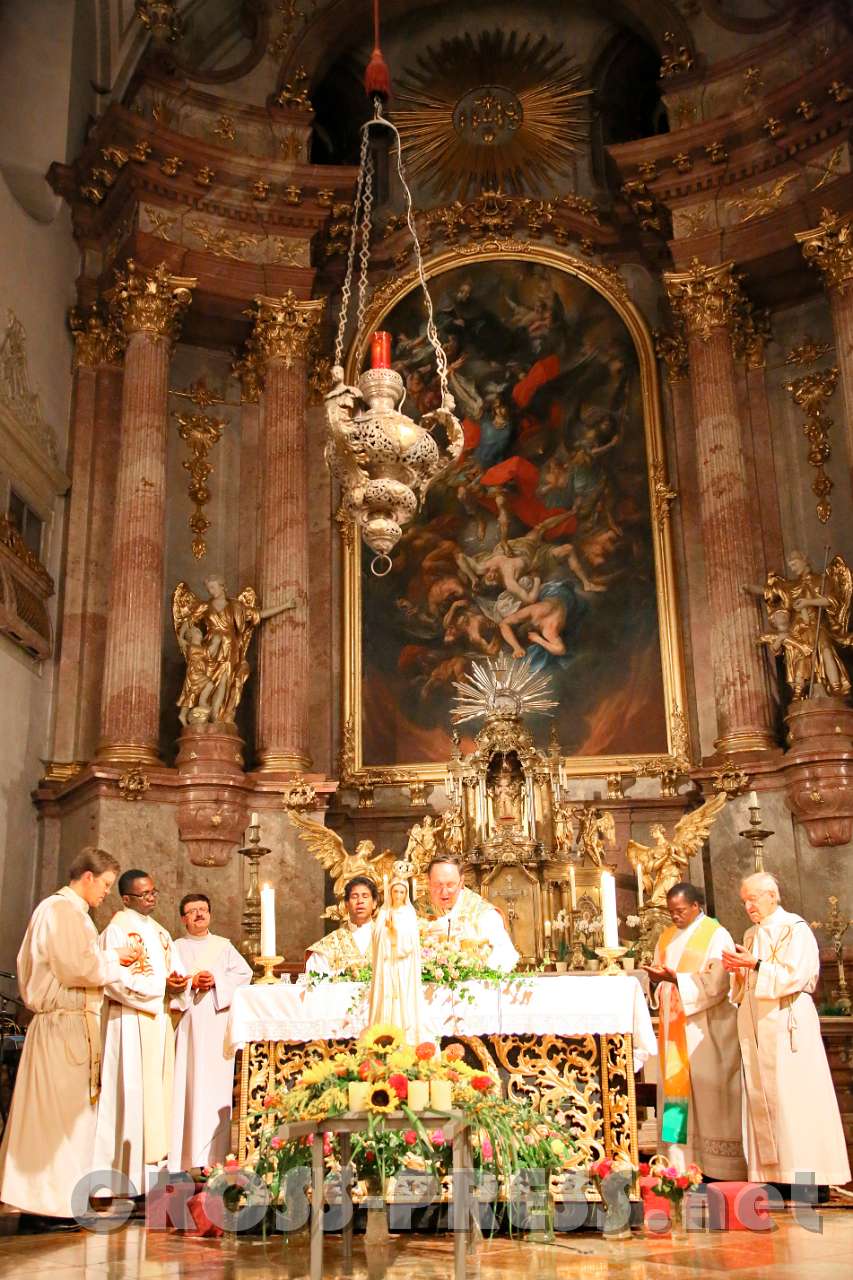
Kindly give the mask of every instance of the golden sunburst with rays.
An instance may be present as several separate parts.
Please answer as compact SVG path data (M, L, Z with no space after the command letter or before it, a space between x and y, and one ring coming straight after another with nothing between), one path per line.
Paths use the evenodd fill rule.
M556 175L564 175L588 134L586 100L593 90L581 87L582 74L562 47L545 38L497 31L453 37L423 51L414 68L407 69L397 86L397 106L392 115L401 135L410 174L425 180L442 198L461 197L486 188L519 193L539 190Z

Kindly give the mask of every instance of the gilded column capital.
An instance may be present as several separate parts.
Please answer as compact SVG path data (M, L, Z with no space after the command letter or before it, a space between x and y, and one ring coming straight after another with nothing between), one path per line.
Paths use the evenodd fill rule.
M707 267L694 257L687 271L664 273L663 279L673 311L684 323L688 336L700 336L706 339L717 329L733 330L743 309L743 297L733 261Z
M258 295L255 299L255 310L250 312L254 319L252 342L256 348L262 365L272 359L281 359L287 369L297 359L306 359L315 340L325 304L324 299L310 300L297 300L292 291L288 291L284 296L277 299Z
M817 228L794 234L807 262L819 269L828 288L844 289L853 278L853 223L850 218L843 219L825 207L821 212L821 221Z
M98 305L92 305L87 311L74 306L68 313L68 323L74 339L74 367L94 368L104 364L120 364L126 343L125 334L114 324L109 316L105 317Z
M197 283L197 278L175 276L162 261L153 270L142 267L132 259L128 259L125 271L116 271L116 284L107 295L115 321L128 336L136 332L143 332L176 340L183 314L191 300L191 292Z

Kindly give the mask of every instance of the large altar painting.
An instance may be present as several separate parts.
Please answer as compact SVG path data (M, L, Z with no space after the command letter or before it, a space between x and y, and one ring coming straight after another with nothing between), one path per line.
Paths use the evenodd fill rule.
M454 686L473 659L502 653L529 656L535 669L550 672L559 706L554 719L565 756L624 757L667 752L674 683L669 617L659 618L659 591L672 609L669 570L660 564L665 536L651 519L650 477L658 443L652 356L638 350L625 319L635 313L625 297L619 309L591 283L549 261L503 256L455 264L431 278L430 287L465 442L461 457L429 490L422 511L404 533L386 578L375 578L356 544L352 549L350 607L360 611L360 644L349 650L359 669L350 685L352 723L362 734L356 764L375 767L446 761ZM422 293L416 289L401 297L380 321L393 337L394 362L409 391L402 410L415 418L440 403L434 360L426 339Z

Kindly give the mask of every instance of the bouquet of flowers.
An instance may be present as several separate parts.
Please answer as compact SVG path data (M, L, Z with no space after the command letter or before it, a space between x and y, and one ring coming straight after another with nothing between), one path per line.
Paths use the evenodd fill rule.
M657 1179L651 1189L657 1195L667 1199L675 1208L680 1207L686 1193L702 1182L702 1170L695 1164L688 1164L686 1172L682 1174L659 1155L652 1158L645 1170Z

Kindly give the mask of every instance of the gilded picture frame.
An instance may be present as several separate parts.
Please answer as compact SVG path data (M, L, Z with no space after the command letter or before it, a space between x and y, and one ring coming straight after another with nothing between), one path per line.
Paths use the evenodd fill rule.
M531 263L560 272L591 288L613 309L630 337L636 357L641 402L657 614L664 742L647 751L563 756L566 773L572 776L605 777L618 774L661 772L689 761L690 750L685 709L685 682L669 511L676 495L668 483L662 429L658 372L651 335L644 319L617 272L546 244L509 240L491 240L453 248L425 262L426 277L432 281L459 268L474 269L490 263ZM366 554L355 526L349 520L339 520L342 550L343 626L342 742L340 756L341 783L349 786L420 785L444 781L445 760L365 760L364 746L363 558ZM371 333L383 327L393 311L419 285L415 271L388 280L375 291L365 317L363 329L347 355L346 381L354 382L363 364Z

